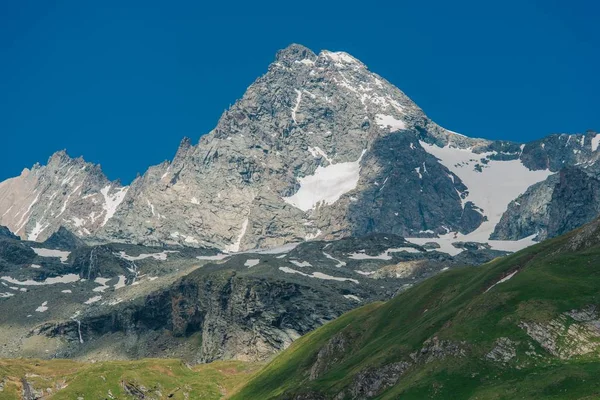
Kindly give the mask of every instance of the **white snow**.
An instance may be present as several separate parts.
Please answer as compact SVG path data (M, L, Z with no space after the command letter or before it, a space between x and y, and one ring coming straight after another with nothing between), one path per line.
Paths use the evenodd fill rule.
M283 272L293 274L298 274L307 277L321 279L326 280L345 281L349 281L353 282L357 284L359 283L357 280L349 278L335 277L325 274L319 272L315 272L311 274L307 274L287 267L278 267Z
M147 199L147 203L151 210L152 216L155 216L156 215L154 205L150 202L151 201Z
M329 259L337 262L337 265L334 265L338 268L339 268L347 265L346 264L344 261L339 260L335 258L329 254L325 252L323 252L323 255L327 258Z
M166 261L169 253L177 253L180 251L173 251L165 250L165 251L158 253L145 254L141 254L137 256L131 256L127 255L125 251L121 251L117 254L122 258L129 261L136 261L145 259L149 258L153 258L160 261Z
M103 292L110 287L106 285L109 280L110 282L110 278L104 278L98 277L93 281L101 286L99 286L93 289L93 292Z
M47 278L43 281L37 281L29 279L24 281L20 281L16 279L9 276L4 276L0 277L0 279L13 284L23 286L37 286L50 285L62 283L71 283L76 282L80 280L79 274L67 274L60 276Z
M296 115L296 114L300 105L301 100L302 96L302 92L300 90L296 89L295 88L296 95L297 93L296 102L293 108L292 109L292 118L295 124L296 122L297 124Z
M372 256L364 253L364 251L349 254L348 256L350 259L359 260L378 259L381 260L391 260L392 256L388 253L404 252L413 253L420 253L420 250L410 247L404 247L400 248L392 248L388 249L379 255L375 256Z
M545 179L553 173L548 170L541 170L533 171L524 166L520 160L499 161L491 160L485 165L479 160L494 153L475 153L470 149L462 149L448 146L440 147L420 141L421 146L429 153L438 158L439 162L460 178L468 189L468 194L463 202L472 201L476 206L481 208L488 220L482 223L478 229L467 235L457 234L456 241L468 241L483 242L487 241L494 228L507 208L509 203L523 193L532 185ZM482 172L475 170L475 164L481 164Z
M350 278L335 277L319 272L313 272L312 277L325 280L346 281L355 282L353 283L359 284L358 280Z
M204 260L215 261L222 260L227 258L231 255L227 254L216 254L218 255L206 256L197 256L196 258L200 260Z
M81 218L76 217L72 217L72 221L75 227L81 227L85 224L85 220Z
M30 267L36 269L38 269L43 268L39 265L35 264L31 264Z
M192 197L190 201L192 204L196 204L196 205L200 204L197 198L196 197Z
M62 290L61 293L70 294L73 292L69 289L65 289L67 290Z
M354 295L345 295L342 297L345 297L347 299L353 300L357 302L362 302L362 300L358 297Z
M311 233L309 233L305 235L305 240L308 241L313 240L320 236L322 233L323 232L319 229L316 230L318 231Z
M285 202L304 211L315 209L318 204L323 203L329 205L335 203L343 195L355 189L359 180L360 166L360 162L366 150L363 151L357 161L332 164L325 167L319 166L312 175L297 179L300 184L298 191L292 196L282 198Z
M40 221L36 221L36 224L32 231L29 234L27 240L32 241L36 241L38 237L50 224L43 225Z
M343 52L338 52L322 51L322 54L331 59L335 62L339 62L338 63L342 62L350 64L356 64L359 62L347 53Z
M392 131L406 129L406 125L403 120L399 120L392 116L388 115L380 114L376 114L375 118L378 126L382 128L388 128Z
M289 260L289 262L299 267L312 267L312 266L309 262L305 261L291 260Z
M241 245L242 240L246 232L249 220L247 217L243 222L241 227L240 232L235 242L225 248L224 250L229 253L234 253L239 252Z
M38 312L42 313L48 310L47 303L48 305L48 301L44 301L39 307L37 307L35 311Z
M595 152L598 148L600 144L600 134L596 134L594 138L591 139L591 147L593 152Z
M101 300L102 298L102 296L100 295L89 298L86 302L85 300L84 304L92 304Z
M245 253L268 254L284 254L288 253L299 245L301 243L289 243L284 245L272 248L267 248L250 250L243 252Z
M71 252L51 249L41 248L37 248L31 247L32 249L38 256L43 257L53 257L60 258L61 262L62 263L66 263Z
M119 289L126 286L126 277L123 275L118 275L118 281L114 286L114 290Z
M20 231L27 223L29 221L29 217L28 215L31 210L31 209L35 203L39 200L39 193L38 193L35 198L30 204L25 212L21 217L18 223L19 224L20 224L17 230L15 231ZM26 220L25 216L28 216Z
M372 275L376 272L374 271L365 271L357 270L354 272L358 272L356 273L366 276Z
M486 293L494 287L499 284L507 281L517 274L518 270L515 271L505 277L501 279L497 282L487 289L485 293Z
M331 164L333 163L332 159L328 157L328 156L322 149L317 146L313 147L308 147L308 150L314 158L318 158L320 156L322 157Z
M184 242L190 244L197 244L199 243L197 239L191 236L186 236Z
M7 298L12 297L16 294L9 292L3 292L5 293L0 292L0 298Z
M104 220L101 226L104 226L108 221L115 213L118 207L124 199L126 194L128 190L128 187L123 187L117 190L114 194L110 195L109 192L111 188L110 185L105 187L100 191L104 198L103 208L105 212Z
M451 243L462 241L472 241L489 244L492 249L501 251L514 252L521 250L537 243L533 240L537 235L535 234L525 238L516 241L506 240L492 240L480 239L480 237L473 238L472 234L465 235L458 233L448 233L437 238L404 238L410 242L418 245L422 245L428 242L433 242L438 243L441 247L438 249L429 249L426 251L437 251L446 253L453 256L458 254L465 250L454 247Z
M245 267L246 265L249 269L250 268L259 264L260 262L260 260L258 259L247 259L244 264Z
M309 66L311 66L315 64L315 62L309 59L303 59L301 60L296 60L295 63L300 63Z

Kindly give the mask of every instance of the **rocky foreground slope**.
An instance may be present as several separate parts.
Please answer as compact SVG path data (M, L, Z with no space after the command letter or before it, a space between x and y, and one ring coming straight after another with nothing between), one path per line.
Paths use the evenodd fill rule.
M91 242L121 242L159 246L166 244L215 247L228 252L277 246L316 238L329 240L382 232L416 238L440 236L438 242L447 245L448 239L485 242L492 236L492 247L505 250L519 249L537 239L558 235L597 216L597 163L600 136L594 132L574 135L555 135L527 144L469 138L436 125L407 95L346 53L325 51L316 54L301 45L292 45L278 53L273 64L220 119L214 130L202 137L197 145L184 138L174 159L151 168L126 188L105 178L99 168L57 152L45 166L38 166L0 184L0 222L28 240L44 240L62 225ZM578 214L574 222L551 225L555 213ZM575 189L581 194L575 203L567 194ZM501 240L524 241L514 245ZM581 204L590 210L581 213Z
M476 268L470 267L445 272L427 280L385 303L373 303L348 313L297 341L268 365L233 398L239 399L348 399L447 398L500 399L525 398L590 399L599 397L600 384L596 378L600 367L600 219L580 229Z

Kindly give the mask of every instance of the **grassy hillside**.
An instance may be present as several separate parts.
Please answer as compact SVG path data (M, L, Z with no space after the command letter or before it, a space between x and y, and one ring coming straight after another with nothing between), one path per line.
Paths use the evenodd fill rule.
M49 361L13 359L0 361L0 400L21 399L25 385L33 392L45 399L59 400L90 399L138 399L142 398L155 399L163 398L176 399L219 399L225 397L242 384L258 369L259 365L234 361L218 362L190 367L178 360L159 359L150 359L138 361L81 363L69 360L53 360Z
M341 399L368 398L395 399L450 398L454 399L569 398L600 398L600 316L600 230L597 223L479 267L469 267L448 271L427 280L386 303L371 304L351 312L303 337L272 361L232 398L239 399L301 398L306 399L336 398Z

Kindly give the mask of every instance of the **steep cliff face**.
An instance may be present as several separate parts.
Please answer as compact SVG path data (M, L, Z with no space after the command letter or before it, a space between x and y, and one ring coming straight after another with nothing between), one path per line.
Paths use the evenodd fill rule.
M87 237L104 225L113 215L127 191L127 187L123 187L117 182L110 182L101 171L100 167L86 162L81 158L72 159L63 150L54 154L43 167L37 163L31 170L25 169L19 177L12 178L0 183L0 223L24 239L35 241L43 241L63 225L82 237Z
M587 168L567 167L544 181L532 186L521 196L511 202L499 223L495 228L492 238L516 240L529 236L534 235L540 240L560 235L592 221L600 214L600 183L598 171L593 168Z

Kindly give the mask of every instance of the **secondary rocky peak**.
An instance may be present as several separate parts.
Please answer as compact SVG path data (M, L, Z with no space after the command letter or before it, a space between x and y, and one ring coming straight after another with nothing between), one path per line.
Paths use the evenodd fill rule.
M292 44L284 49L278 51L276 57L276 61L290 65L296 62L303 62L303 60L313 61L317 57L315 53L306 47L302 45L298 44Z
M60 166L68 164L72 162L74 160L68 154L65 148L56 152L51 155L48 160L47 165L58 166Z

